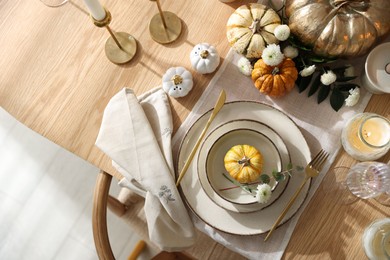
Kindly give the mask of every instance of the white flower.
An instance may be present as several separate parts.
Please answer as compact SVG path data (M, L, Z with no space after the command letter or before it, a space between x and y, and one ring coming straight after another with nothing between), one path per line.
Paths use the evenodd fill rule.
M270 44L264 49L261 57L265 63L266 64L270 66L276 66L280 64L283 61L284 57L284 56L280 49L280 46L275 44Z
M252 72L253 68L250 62L247 58L243 57L242 57L238 60L237 65L241 73L247 76L250 76Z
M346 106L351 107L355 105L356 105L360 98L360 90L357 86L356 88L349 90L349 95L345 100L345 102Z
M275 36L278 40L283 41L287 40L290 34L290 29L287 24L286 26L284 23L284 25L280 25L275 28L274 33Z
M316 66L314 65L310 65L312 66L306 67L301 71L300 70L300 74L302 77L306 77L309 76L314 73L314 72L316 68Z
M256 194L256 198L258 202L263 204L264 203L268 202L272 194L272 193L270 185L266 184L259 184L257 187Z
M344 74L345 77L351 77L355 76L354 71L354 67L352 65L348 65L348 68L345 69Z
M332 71L330 70L326 72L327 73L322 74L320 79L322 84L327 85L329 85L335 82L337 78L336 74Z
M297 57L299 53L297 48L294 47L290 45L288 46L287 46L283 49L283 53L285 57L293 59Z

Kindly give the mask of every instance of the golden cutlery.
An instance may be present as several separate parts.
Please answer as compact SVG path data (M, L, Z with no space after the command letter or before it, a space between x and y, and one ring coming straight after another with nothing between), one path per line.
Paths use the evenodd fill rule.
M210 125L214 119L215 117L223 106L225 102L226 98L226 94L224 90L222 90L216 103L208 121L207 122L202 132L197 141L190 154L181 171L177 180L176 185L177 187L180 183L180 182L184 176L189 167L196 152L200 144Z
M319 172L321 171L323 166L329 155L327 152L322 149L308 164L305 168L305 177L301 184L301 185L290 200L278 218L265 238L264 241L268 241L267 240L278 225L282 220L300 193L302 189L306 183L310 178L318 176Z

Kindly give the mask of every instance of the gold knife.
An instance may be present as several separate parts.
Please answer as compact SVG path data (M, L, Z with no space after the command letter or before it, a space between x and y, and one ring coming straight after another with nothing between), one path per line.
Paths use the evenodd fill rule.
M184 176L189 167L196 152L203 138L207 131L207 130L214 119L215 117L223 106L225 102L226 98L226 94L224 90L222 90L216 103L208 121L207 122L203 130L196 143L187 159L183 168L180 173L176 183L176 187L177 186L181 183L180 182Z

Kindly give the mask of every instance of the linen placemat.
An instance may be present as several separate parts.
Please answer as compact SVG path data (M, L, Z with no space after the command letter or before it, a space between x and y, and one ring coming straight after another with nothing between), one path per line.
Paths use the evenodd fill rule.
M340 138L342 129L348 119L358 113L363 112L371 96L362 86L359 78L353 81L360 85L361 95L359 103L352 107L343 107L337 112L332 109L328 99L317 105L317 95L307 97L307 91L299 93L297 88L293 89L290 93L281 98L272 98L263 95L255 88L251 78L242 75L236 64L241 56L231 49L219 70L213 78L187 118L180 127L173 138L173 149L174 159L177 159L180 144L185 134L193 123L204 113L213 107L222 88L227 92L227 102L241 100L262 102L270 105L284 112L297 124L305 138L313 156L322 148L329 152L330 157L320 175L314 178L307 198L302 206L292 219L278 228L267 242L263 242L265 234L254 236L240 236L228 234L214 229L206 224L191 212L191 216L197 228L232 250L237 252L250 259L280 259L287 245L298 220L335 158L341 146ZM361 58L342 62L354 65L355 69L355 75L360 75L364 67L365 56Z

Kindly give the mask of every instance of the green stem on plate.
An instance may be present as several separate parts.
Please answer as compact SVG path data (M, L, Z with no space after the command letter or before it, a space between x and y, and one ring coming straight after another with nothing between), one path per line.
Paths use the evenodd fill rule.
M230 182L238 187L243 188L241 189L248 193L252 195L253 195L252 192L252 190L247 186L245 186L238 182L234 181L230 178L224 173L222 173L225 178L230 181Z

